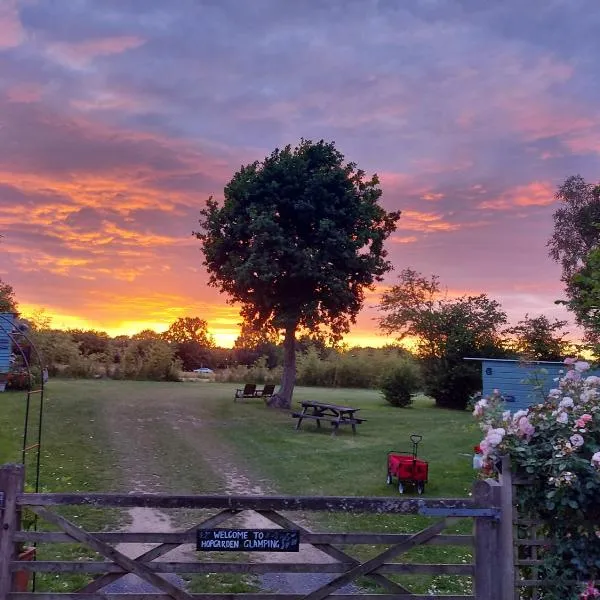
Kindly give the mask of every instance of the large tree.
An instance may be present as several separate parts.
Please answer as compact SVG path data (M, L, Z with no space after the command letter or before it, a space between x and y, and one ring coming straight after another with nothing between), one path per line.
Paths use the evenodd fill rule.
M508 348L519 356L527 360L556 361L561 361L567 356L572 344L564 338L567 334L564 329L568 322L556 319L552 321L544 315L533 317L525 314L525 318L503 332L510 337Z
M266 328L282 332L284 337L284 368L280 389L271 399L270 405L290 407L295 380L295 340L297 331L326 332L330 340L338 340L348 331L363 303L364 291L391 269L391 265L385 258L384 242L395 228L400 212L387 212L378 204L382 194L377 176L369 178L353 163L348 163L332 142L302 140L298 146L275 150L262 161L242 166L225 188L223 206L210 197L201 215L201 230L194 234L200 239L211 284L228 294L230 303L240 303L243 320L256 329Z
M553 234L547 244L551 258L560 264L562 268L562 279L568 285L573 274L582 267L585 259L590 251L600 244L600 185L586 182L580 175L568 177L559 187L554 198L561 203L553 215L554 221L554 229Z
M412 269L406 269L401 272L398 283L383 294L380 309L387 314L379 320L380 327L385 333L396 335L399 340L413 339L419 356L423 361L425 385L426 392L433 396L439 406L464 409L471 394L481 388L480 366L463 360L467 357L491 357L503 355L500 336L501 328L506 322L506 316L499 303L482 294L474 296L466 295L456 298L450 298L443 293L437 276L426 277Z

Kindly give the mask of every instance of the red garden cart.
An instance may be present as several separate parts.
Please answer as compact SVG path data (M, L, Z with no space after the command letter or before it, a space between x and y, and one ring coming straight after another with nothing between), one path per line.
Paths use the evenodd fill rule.
M387 485L393 484L393 477L397 478L399 492L404 494L405 485L410 484L415 485L418 494L423 494L428 478L428 462L417 458L418 445L422 439L421 435L414 434L409 437L413 445L412 453L392 451L388 453L387 462Z

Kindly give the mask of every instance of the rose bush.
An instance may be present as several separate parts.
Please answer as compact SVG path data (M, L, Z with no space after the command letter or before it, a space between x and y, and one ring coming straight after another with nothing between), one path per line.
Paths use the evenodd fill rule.
M540 597L559 600L600 597L593 582L600 577L600 377L585 375L590 366L585 362L567 358L565 362L568 369L543 402L513 413L504 408L499 390L476 404L473 413L485 435L480 445L483 463L482 476L491 476L502 455L508 455L515 470L529 479L532 484L517 487L519 510L522 515L539 520L543 523L544 534L552 541L552 546L542 553L544 561L544 577L555 582ZM578 587L569 582L584 582Z

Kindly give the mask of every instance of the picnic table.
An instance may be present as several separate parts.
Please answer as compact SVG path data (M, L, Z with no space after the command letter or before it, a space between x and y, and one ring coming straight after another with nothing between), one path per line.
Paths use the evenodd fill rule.
M356 413L361 409L352 407L319 402L315 401L301 401L302 412L293 412L291 416L297 419L295 430L300 429L301 424L304 419L310 419L315 420L319 429L321 421L326 421L331 422L332 428L332 435L335 435L340 425L351 425L353 433L356 433L356 426L367 419L357 417Z

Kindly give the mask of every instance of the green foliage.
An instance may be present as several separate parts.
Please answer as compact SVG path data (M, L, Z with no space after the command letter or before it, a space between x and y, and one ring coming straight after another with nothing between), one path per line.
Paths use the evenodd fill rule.
M281 380L282 372L282 367L268 368L268 358L265 356L258 358L254 364L250 366L240 365L223 370L216 373L216 380L220 382L251 383L260 384L271 383L275 384Z
M95 354L98 355L106 353L109 349L110 341L109 335L105 332L90 330L73 329L67 331L78 346L80 353L86 356Z
M380 319L380 327L385 333L397 335L399 340L411 337L416 339L418 357L423 358L423 375L425 383L425 392L435 398L438 405L449 408L464 409L471 394L481 388L480 366L465 363L464 357L499 357L504 355L499 329L506 323L506 314L502 311L499 303L490 299L484 294L449 299L442 294L438 277L434 276L428 279L412 269L404 269L399 276L399 283L383 294L380 309L387 314Z
M370 389L379 388L382 376L404 362L407 353L399 348L354 348L342 353L331 351L325 358L321 358L318 348L310 347L305 352L297 352L297 380L299 385L319 387L336 387ZM268 368L268 360L266 356L258 360L249 368L241 365L216 373L217 381L227 381L239 383L275 383L281 380L282 367Z
M121 363L122 378L133 379L146 379L158 381L179 381L180 366L175 357L175 351L167 342L160 340L138 340L130 343L125 350Z
M595 248L585 258L582 268L570 277L567 288L569 299L565 304L575 315L577 323L585 329L587 339L597 347L600 343L600 248Z
M283 398L289 403L295 379L295 333L301 328L339 340L349 329L363 303L364 291L391 269L382 244L394 229L400 213L387 213L378 203L382 193L376 175L369 179L352 163L344 163L344 156L330 143L302 140L298 147L277 149L262 161L242 167L224 189L225 202L221 208L211 197L201 215L201 231L195 234L201 242L211 284L228 294L230 302L240 303L242 318L255 330L285 330Z
M180 317L166 329L168 330L162 334L163 339L172 343L181 344L189 342L193 342L203 347L212 348L216 345L213 338L208 332L208 325L206 321L197 317Z
M404 360L383 376L381 384L381 390L386 401L393 406L402 407L410 406L412 403L413 394L418 391L421 384L421 376L418 366L412 361Z
M587 582L600 579L600 506L597 501L600 490L600 378L595 376L584 377L588 364L576 361L573 367L542 402L512 415L499 403L499 395L478 402L474 412L487 436L480 444L487 469L503 455L508 454L518 473L530 479L530 485L517 487L520 510L524 517L542 521L544 533L551 541L551 549L540 549L544 564L543 576L554 581L552 587L543 592L543 599L558 600L578 597L579 589L574 589L569 581Z
M579 175L568 177L559 187L554 198L561 202L560 207L554 213L554 229L553 234L547 244L551 258L560 264L563 272L562 277L563 281L568 282L575 272L579 270L589 252L600 244L600 185L589 184Z
M518 356L526 360L555 361L560 361L569 354L570 344L564 337L568 334L562 331L568 322L556 319L552 322L546 316L530 317L526 314L525 319L520 321L514 326L505 330L503 333L512 337L508 344L508 348Z

